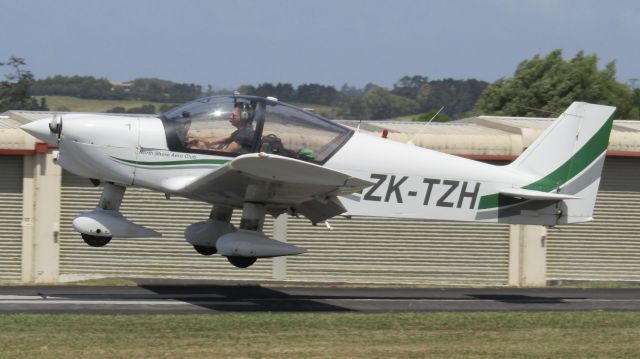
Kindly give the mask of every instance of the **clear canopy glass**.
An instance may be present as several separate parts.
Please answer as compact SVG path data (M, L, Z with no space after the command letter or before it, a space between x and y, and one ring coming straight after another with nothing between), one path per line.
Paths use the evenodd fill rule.
M258 97L246 96L214 96L193 101L168 111L161 116L165 125L170 149L174 151L235 155L252 152L266 152L317 163L324 163L352 134L351 130L314 114L290 105Z

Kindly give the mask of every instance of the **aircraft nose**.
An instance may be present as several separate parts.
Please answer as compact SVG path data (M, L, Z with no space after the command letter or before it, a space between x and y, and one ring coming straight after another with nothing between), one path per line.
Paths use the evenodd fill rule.
M57 136L51 131L49 125L52 119L43 119L31 122L20 127L21 129L40 140L49 144L56 145L57 143Z

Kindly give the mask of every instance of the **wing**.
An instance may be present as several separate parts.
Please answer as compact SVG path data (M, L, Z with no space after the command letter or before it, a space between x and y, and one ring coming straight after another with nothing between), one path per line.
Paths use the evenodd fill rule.
M260 153L242 155L229 162L222 167L182 185L178 191L186 194L190 197L203 199L210 202L236 204L244 202L248 197L247 189L251 183L253 188L262 188L256 200L254 193L251 200L266 203L268 209L275 210L292 209L317 223L346 211L336 196L350 194L371 186L372 182L353 177L345 173L307 162L271 154Z

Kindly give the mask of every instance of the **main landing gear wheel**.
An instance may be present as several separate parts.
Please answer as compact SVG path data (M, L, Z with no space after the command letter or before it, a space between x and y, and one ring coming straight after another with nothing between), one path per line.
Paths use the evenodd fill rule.
M84 242L90 246L95 247L102 247L109 243L112 238L113 237L104 237L96 236L85 234L81 234L84 241Z
M194 245L194 249L199 253L206 256L210 256L216 253L217 253L217 249L214 247L208 247L204 246Z
M236 267L241 268L246 268L250 266L256 262L257 258L255 257L230 256L227 258L230 263Z

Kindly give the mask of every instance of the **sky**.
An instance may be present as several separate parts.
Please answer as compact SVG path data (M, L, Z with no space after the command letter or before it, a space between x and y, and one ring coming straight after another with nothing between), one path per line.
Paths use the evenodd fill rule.
M339 87L346 83L359 88L371 83L391 88L404 75L421 75L433 80L446 78L463 79L474 78L490 82L512 75L520 62L537 54L544 55L555 49L563 49L564 58L570 59L579 51L598 55L601 69L611 60L616 60L618 81L640 78L640 1L634 0L422 0L363 1L355 0L238 0L234 1L194 0L171 1L167 0L0 0L0 63L14 56L25 58L30 71L38 78L59 75L80 75L102 77L121 82L141 77L154 77L177 82L232 89L244 84L275 83L317 83Z

